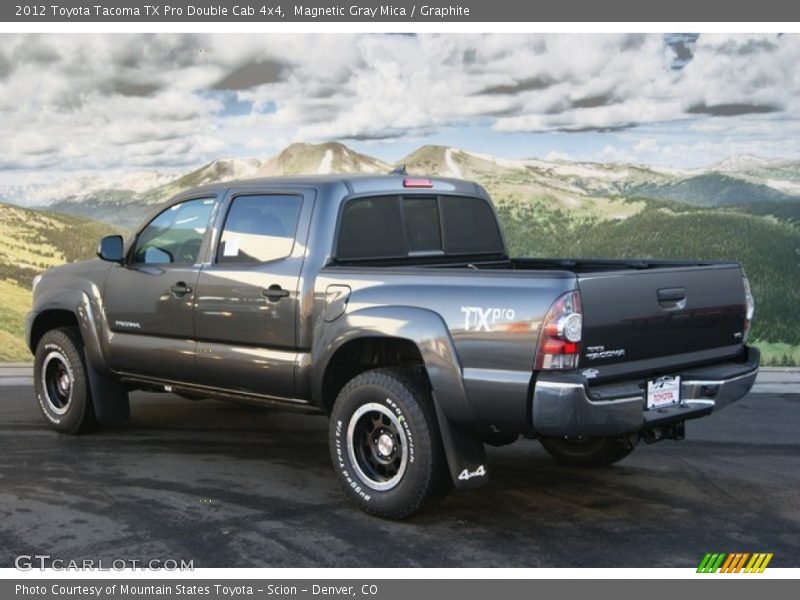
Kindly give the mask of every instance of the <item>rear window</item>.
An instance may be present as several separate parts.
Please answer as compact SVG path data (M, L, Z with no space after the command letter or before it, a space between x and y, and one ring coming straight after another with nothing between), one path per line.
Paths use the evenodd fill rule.
M505 251L495 216L488 202L479 198L452 196L384 196L354 199L347 202L342 212L336 249L336 258L343 260L394 258L417 256L484 254L501 254Z
M343 212L339 232L337 257L342 258L363 258L370 257L377 258L394 257L404 254L405 246L401 224L401 212L397 197L374 197L354 200L347 203Z
M406 248L409 253L419 253L436 252L442 250L442 238L437 197L405 197L402 202L405 221L405 230Z
M479 198L459 197L442 197L440 201L447 252L459 254L468 253L491 253L503 251L503 242L493 211L487 202Z

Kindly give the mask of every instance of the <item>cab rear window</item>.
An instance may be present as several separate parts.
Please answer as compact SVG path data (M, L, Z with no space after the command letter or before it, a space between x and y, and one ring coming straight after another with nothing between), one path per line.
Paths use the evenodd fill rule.
M456 196L420 195L396 196L392 195L352 199L346 203L342 212L336 248L336 258L342 260L383 259L422 256L488 254L504 254L504 244L492 209L486 199Z

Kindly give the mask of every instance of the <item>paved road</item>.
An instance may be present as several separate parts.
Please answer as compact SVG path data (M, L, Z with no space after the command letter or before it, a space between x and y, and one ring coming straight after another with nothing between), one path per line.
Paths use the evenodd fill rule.
M595 472L554 464L536 442L526 440L488 452L494 478L488 488L454 495L434 509L403 523L381 522L354 509L340 491L329 464L325 419L209 401L191 402L169 395L134 393L132 420L122 428L82 437L62 437L48 430L36 409L25 369L6 369L0 373L0 567L11 566L17 554L47 553L62 559L193 559L196 567L303 566L502 566L525 567L550 566L695 566L707 551L774 551L772 566L800 566L800 398L797 386L774 381L719 414L688 424L688 440L639 447L629 458L613 468Z

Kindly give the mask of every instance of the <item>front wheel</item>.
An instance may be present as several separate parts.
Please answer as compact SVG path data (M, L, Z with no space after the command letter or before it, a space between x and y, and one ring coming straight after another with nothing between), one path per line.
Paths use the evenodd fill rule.
M334 468L346 493L360 508L369 513L386 519L401 519L411 515L435 497L442 495L449 489L450 481L431 397L423 382L410 371L399 369L378 369L363 373L352 379L339 394L332 410L329 435L331 456Z
M627 457L633 450L634 446L626 440L604 437L540 437L539 441L547 452L559 462L575 466L588 467L604 467L615 463Z
M34 365L34 375L35 391L39 406L50 427L59 432L73 434L88 431L97 425L83 352L83 345L77 329L72 327L65 327L46 332L42 337L36 349Z

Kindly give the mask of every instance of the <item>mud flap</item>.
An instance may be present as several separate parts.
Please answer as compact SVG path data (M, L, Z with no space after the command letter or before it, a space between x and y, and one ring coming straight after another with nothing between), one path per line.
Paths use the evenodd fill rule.
M126 388L119 382L98 372L91 364L88 356L85 356L85 363L91 390L91 395L96 419L100 425L113 425L120 424L128 420L130 412L129 398Z
M436 410L439 427L451 477L455 487L461 490L482 487L488 483L488 468L486 462L485 445L479 437L461 430L450 422L441 409L438 402L434 402Z

